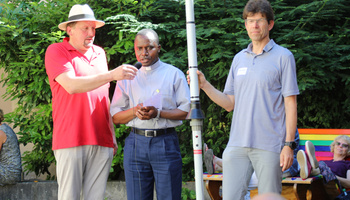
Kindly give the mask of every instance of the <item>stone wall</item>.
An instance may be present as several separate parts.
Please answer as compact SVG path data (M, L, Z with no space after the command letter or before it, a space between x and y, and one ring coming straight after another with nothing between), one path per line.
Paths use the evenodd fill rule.
M3 200L57 200L57 190L58 186L56 181L23 181L14 185L0 186L0 199ZM127 199L126 193L125 182L121 181L108 181L104 200L122 200ZM195 182L189 182L185 184L182 186L195 191ZM204 194L205 200L211 200L206 190L204 188Z

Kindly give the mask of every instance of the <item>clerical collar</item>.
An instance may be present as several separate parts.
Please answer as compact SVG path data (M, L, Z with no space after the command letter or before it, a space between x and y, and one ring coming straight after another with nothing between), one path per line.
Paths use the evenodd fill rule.
M159 60L152 65L148 66L142 66L143 69L147 71L153 70L157 68L158 66L159 68L160 63L160 59L157 59Z

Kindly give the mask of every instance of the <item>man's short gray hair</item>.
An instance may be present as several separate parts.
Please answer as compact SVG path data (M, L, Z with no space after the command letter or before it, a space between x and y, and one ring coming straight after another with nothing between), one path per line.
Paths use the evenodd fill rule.
M159 39L158 35L154 30L150 29L143 29L139 31L135 37L135 38L139 35L145 36L149 38L150 39L152 39L153 38L158 46L159 44ZM150 37L151 34L154 37Z

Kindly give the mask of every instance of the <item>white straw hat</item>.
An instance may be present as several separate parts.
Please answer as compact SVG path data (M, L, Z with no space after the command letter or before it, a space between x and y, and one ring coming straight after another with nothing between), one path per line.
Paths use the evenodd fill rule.
M68 20L68 21L63 22L58 25L58 28L64 31L66 31L66 27L68 23L78 21L95 21L96 23L96 28L98 28L102 27L105 23L104 21L98 20L94 17L94 13L90 7L88 6L90 5L84 4L85 5L75 4L71 9L69 13Z

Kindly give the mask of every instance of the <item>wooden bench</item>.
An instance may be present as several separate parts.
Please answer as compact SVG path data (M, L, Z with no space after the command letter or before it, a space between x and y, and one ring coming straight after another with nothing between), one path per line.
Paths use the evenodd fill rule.
M301 179L300 177L288 177L282 180L282 196L289 200L292 199L302 200L311 199L316 200L329 199L324 189L323 184L322 175L317 176L305 179ZM333 155L330 151L330 145L335 138L339 135L348 135L350 138L350 129L298 129L299 131L300 142L299 143L299 149L305 150L305 142L308 140L312 142L315 146L315 151L317 161L324 160L332 160ZM211 199L216 200L222 199L222 198L219 192L222 184L223 175L220 173L210 175L204 172L203 177L204 182L205 180L205 185ZM251 198L257 194L257 188L255 191L251 191Z

